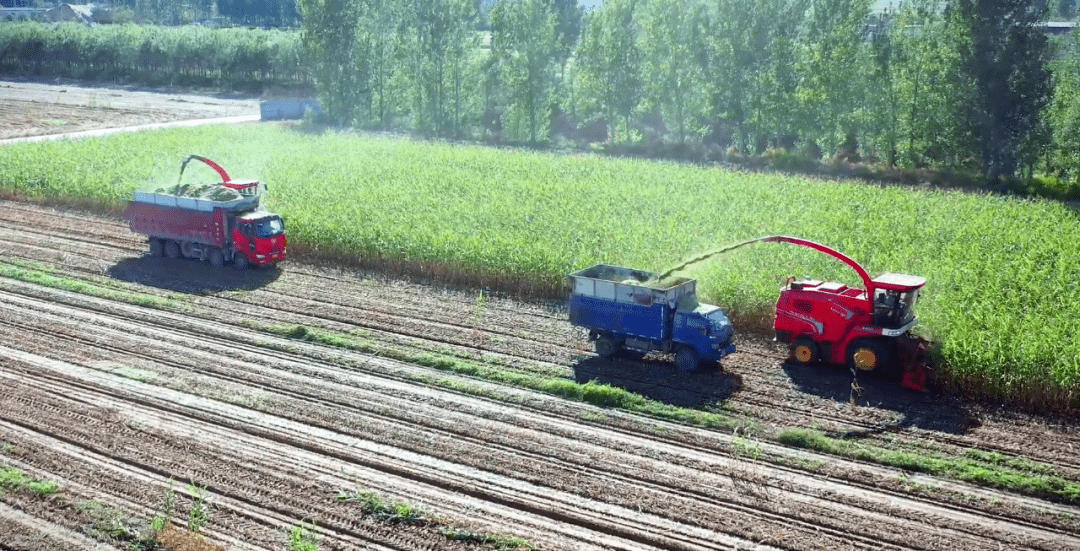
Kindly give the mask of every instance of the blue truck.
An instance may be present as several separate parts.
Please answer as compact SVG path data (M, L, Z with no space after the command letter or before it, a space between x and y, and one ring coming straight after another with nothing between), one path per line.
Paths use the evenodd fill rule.
M600 264L569 275L572 288L569 310L571 324L589 329L589 337L595 344L596 354L606 358L623 349L644 353L653 351L675 354L675 365L680 371L694 370L702 360L717 361L736 350L732 341L734 330L728 318L719 307L698 302L696 294L696 280L687 279L663 285L656 273Z

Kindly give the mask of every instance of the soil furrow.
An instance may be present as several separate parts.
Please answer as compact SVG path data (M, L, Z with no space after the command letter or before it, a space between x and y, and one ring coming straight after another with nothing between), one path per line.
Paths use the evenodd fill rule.
M685 476L692 479L695 478L703 478L699 475L695 475L691 473ZM645 470L658 470L660 467L649 467ZM716 499L716 496L703 496L712 499ZM634 482L639 484L643 481L640 480L634 481ZM847 499L850 500L850 497Z

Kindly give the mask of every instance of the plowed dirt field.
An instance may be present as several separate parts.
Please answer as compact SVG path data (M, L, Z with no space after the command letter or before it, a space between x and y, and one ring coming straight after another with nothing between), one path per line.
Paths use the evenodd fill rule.
M137 126L185 120L212 119L245 115L259 115L259 103L257 99L232 95L207 96L193 94L187 91L162 88L143 90L116 85L97 86L86 83L69 83L41 82L0 75L0 142L18 137L51 135L101 129Z
M679 374L663 357L597 359L583 332L570 326L560 303L528 302L289 261L275 270L215 270L197 261L150 259L144 241L118 220L13 202L0 202L0 311L0 465L57 485L57 494L9 491L0 495L0 549L124 549L162 506L171 479L177 494L175 521L185 526L199 486L212 509L199 549L289 550L289 528L313 521L321 549L508 549L525 541L539 549L823 549L1080 550L1080 507L779 445L767 437L781 428L814 427L886 448L994 455L1004 462L1042 462L1076 482L1080 438L1071 424L980 411L948 396L907 394L891 383L869 379L852 405L850 375L840 370L796 368L766 339L743 336L721 367ZM516 376L614 384L665 403L717 411L732 420L729 428L699 428L562 398L506 383ZM405 515L380 514L369 505L372 497L408 506ZM473 375L445 368L455 363L474 366Z

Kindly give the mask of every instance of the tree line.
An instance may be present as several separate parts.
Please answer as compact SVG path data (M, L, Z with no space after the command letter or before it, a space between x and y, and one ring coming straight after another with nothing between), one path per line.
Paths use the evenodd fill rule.
M213 29L196 26L168 27L127 24L88 26L76 23L47 24L35 22L0 23L0 71L11 74L64 77L101 81L117 81L258 90L268 87L309 87L310 76L303 58L305 52L298 33L273 30L237 28Z
M894 11L872 14L869 0L608 0L587 14L572 0L297 0L300 32L123 25L98 26L15 24L0 25L0 66L8 72L235 87L314 82L329 123L344 126L412 132L425 136L558 146L641 148L711 158L789 151L810 158L864 159L904 168L932 167L977 169L988 178L1051 173L1080 187L1080 50L1075 39L1048 38L1043 25L1048 16L1076 12L1070 0L906 0ZM169 0L125 0L144 9L177 3ZM198 0L183 5L210 11L212 4ZM218 2L219 9L248 1Z
M1050 39L1043 28L1053 6L1044 0L906 0L895 11L873 14L871 0L611 0L585 14L574 0L299 0L302 41L312 54L312 73L329 119L337 125L414 131L423 135L542 144L567 140L705 148L749 154L778 149L852 159L871 158L895 167L976 167L990 179L1040 171L1080 180L1080 108L1076 96L1080 66L1076 41ZM1055 2L1054 13L1071 11L1073 4Z

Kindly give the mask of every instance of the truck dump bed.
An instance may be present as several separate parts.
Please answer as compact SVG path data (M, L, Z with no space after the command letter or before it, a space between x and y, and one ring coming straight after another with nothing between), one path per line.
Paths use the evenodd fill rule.
M226 243L226 224L223 210L217 209L209 212L140 202L131 202L122 217L129 222L129 226L132 231L154 237L182 241L187 241L220 247Z
M666 317L683 303L692 303L690 309L696 306L696 280L683 280L663 289L657 275L649 272L601 264L574 273L569 276L573 287L570 306L570 322L588 328L640 337L656 341L669 338Z
M655 303L665 303L674 308L683 296L696 296L696 281L691 279L678 281L666 288L662 288L658 275L650 272L608 265L599 264L574 273L569 276L573 285L573 294L617 302L650 306Z
M134 199L121 217L127 220L132 231L154 237L221 247L227 242L225 212L244 212L259 208L259 195L242 195L233 190L223 194L213 193L222 185L200 186L178 186L166 189L181 193L194 191L197 195L187 196L180 194L158 192L134 192ZM216 200L212 197L227 197L227 200Z

